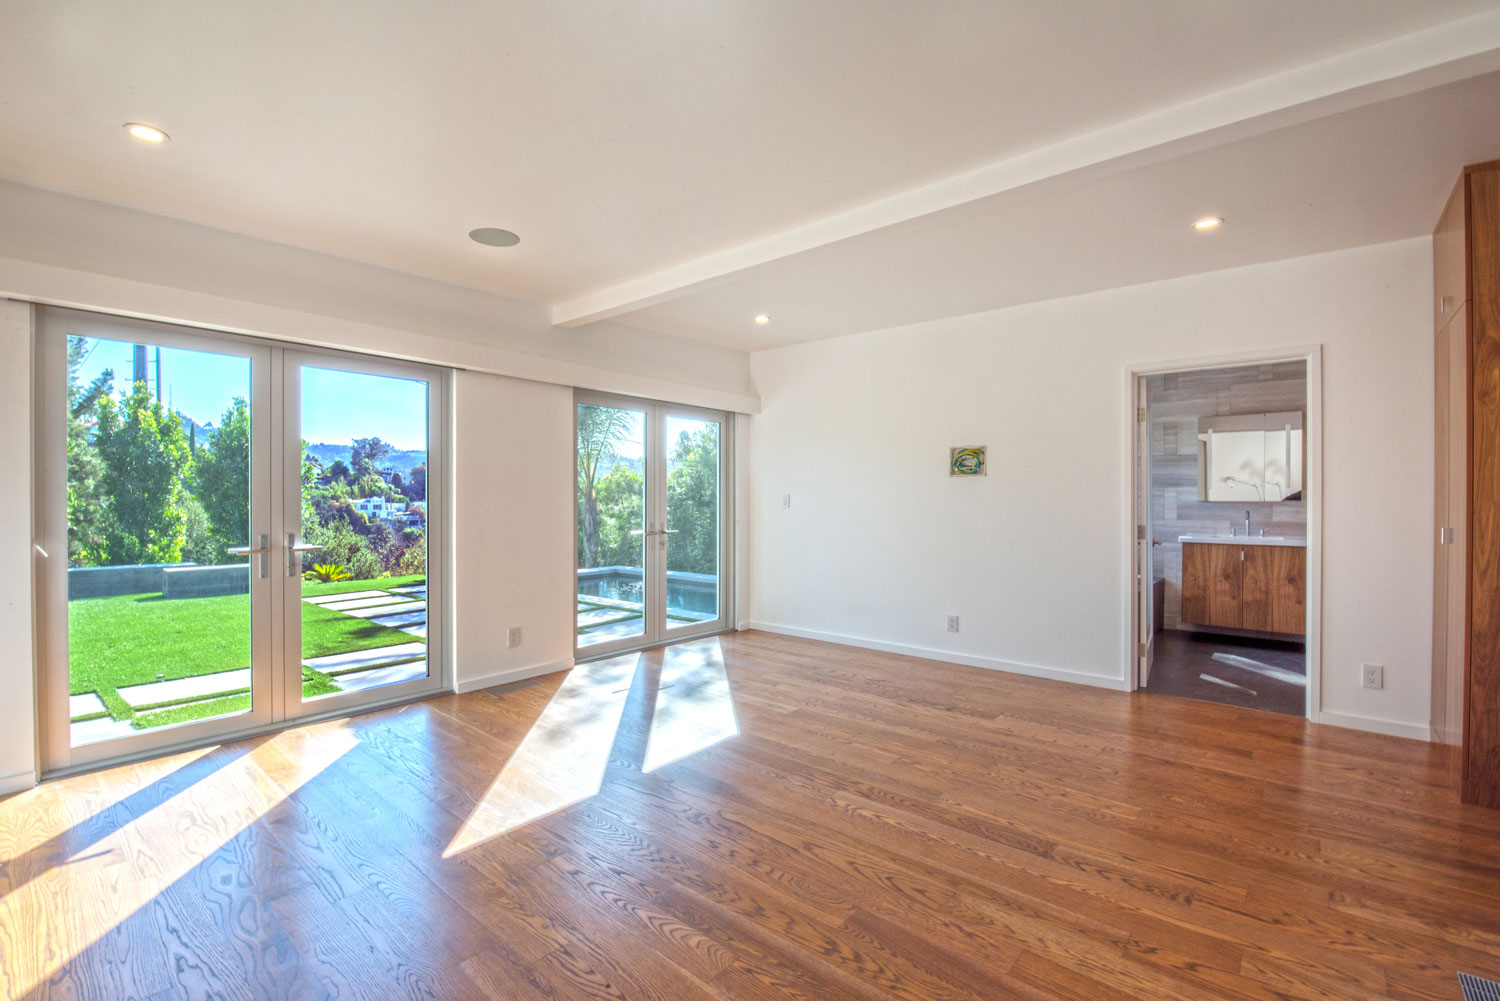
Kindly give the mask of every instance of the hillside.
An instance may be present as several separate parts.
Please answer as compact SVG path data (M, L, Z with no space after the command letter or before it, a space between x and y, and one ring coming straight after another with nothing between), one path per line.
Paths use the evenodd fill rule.
M347 465L352 459L352 444L310 443L307 448L308 454L317 458L326 467L341 458ZM405 476L412 467L426 464L426 453L423 449L410 451L394 450L381 461L381 466L389 466Z

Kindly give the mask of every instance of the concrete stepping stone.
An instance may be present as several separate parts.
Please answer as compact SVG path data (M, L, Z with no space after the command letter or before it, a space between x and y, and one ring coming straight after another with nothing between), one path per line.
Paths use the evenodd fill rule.
M342 609L341 614L367 619L377 619L384 616L407 612L415 613L420 612L425 616L426 602L402 602L400 603L388 603L364 608Z
M619 619L623 616L640 617L639 609L604 608L577 613L577 626L585 627L615 619Z
M186 701L211 695L251 687L251 669L245 668L211 674L118 688L120 696L133 708L167 702Z
M408 585L410 586L394 587L387 589L393 593L425 597L427 590L427 585Z
M314 604L323 604L329 602L348 600L365 597L376 597L388 593L381 590L366 590L308 597L302 599L307 602Z
M70 739L73 747L133 735L139 733L129 722L117 721L108 716L96 719L71 723L70 728Z
M93 692L69 696L69 715L70 719L102 712L107 712L107 708L97 693Z
M332 680L345 692L360 691L381 686L419 679L427 676L427 662L423 660L360 671L336 677Z
M427 647L424 643L413 642L329 655L303 660L305 666L321 672L333 672L365 667L374 667L389 664L393 661L425 656Z
M426 620L425 604L422 609L397 614L378 617L370 617L369 621L375 624L393 628L418 624L425 624Z
M586 646L612 639L640 635L643 631L643 620L641 616L635 616L625 621L591 628L579 636L579 645Z
M405 596L386 594L376 597L369 597L333 602L320 603L318 607L340 611L344 611L387 604L406 603L413 600Z
M427 625L425 621L420 624L400 628L400 631L416 636L427 637Z

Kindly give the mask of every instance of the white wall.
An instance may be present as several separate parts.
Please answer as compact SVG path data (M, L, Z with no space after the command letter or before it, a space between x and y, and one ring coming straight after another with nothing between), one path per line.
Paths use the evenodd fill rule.
M575 632L573 594L573 393L569 388L476 373L458 372L454 379L455 581L455 655L459 690L467 691L571 667ZM507 636L510 627L522 627L522 645L508 649Z
M1431 243L1418 239L1149 284L753 354L750 364L763 411L742 421L743 547L750 570L742 584L741 624L1097 684L1122 685L1125 592L1122 498L1125 494L1126 367L1285 346L1324 344L1323 719L1426 738L1430 684L1432 398ZM986 444L999 475L965 480L946 475L949 446ZM1385 690L1359 688L1361 662L1385 664ZM963 616L959 635L944 631L947 612Z
M30 786L34 782L36 742L32 645L32 494L27 486L31 464L31 407L32 308L27 304L0 300L0 428L10 429L0 437L0 468L8 471L12 485L0 515L0 616L0 635L6 636L5 655L0 658L0 762L0 795Z

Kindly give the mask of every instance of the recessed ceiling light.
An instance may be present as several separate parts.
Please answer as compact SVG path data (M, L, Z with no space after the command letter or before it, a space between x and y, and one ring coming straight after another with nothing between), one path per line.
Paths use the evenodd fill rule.
M766 314L759 314L754 317L754 322L758 325L765 325L770 323L770 317Z
M518 244L520 240L518 235L508 230L491 227L485 227L472 230L469 235L474 241L484 245L496 247L509 247Z
M126 123L124 127L131 137L148 144L161 144L169 141L170 137L163 131L155 127L141 123Z
M1220 217L1211 216L1198 219L1193 225L1195 230L1202 232L1213 230L1223 224L1224 219Z

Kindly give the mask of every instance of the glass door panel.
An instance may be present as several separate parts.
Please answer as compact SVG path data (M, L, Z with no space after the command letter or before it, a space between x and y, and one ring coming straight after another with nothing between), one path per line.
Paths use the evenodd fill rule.
M581 402L576 407L577 512L576 565L576 647L596 653L603 649L636 644L646 635L648 610L647 565L648 544L656 539L655 519L648 519L646 481L647 411Z
M42 605L64 614L49 614L41 625L48 662L46 738L49 761L78 764L269 720L269 648L257 635L268 613L265 388L269 365L268 350L131 324L109 324L59 312L48 315L42 361L48 380L64 390L49 403L44 430L47 452L41 464L45 502L40 537L46 541Z
M721 485L721 448L722 426L720 421L667 414L664 419L664 441L666 450L665 521L663 541L666 554L666 630L690 629L721 618L719 585Z
M576 401L577 521L576 556L576 657L593 658L726 629L729 603L726 587L727 462L725 434L727 415L655 403L631 401L580 393Z
M435 679L428 653L429 591L429 466L433 386L427 378L412 378L399 371L370 371L371 364L288 355L288 373L295 379L300 446L288 503L287 574L293 581L297 643L288 662L300 665L300 709L289 704L289 714L321 711L329 705L390 698L393 686L415 687Z

